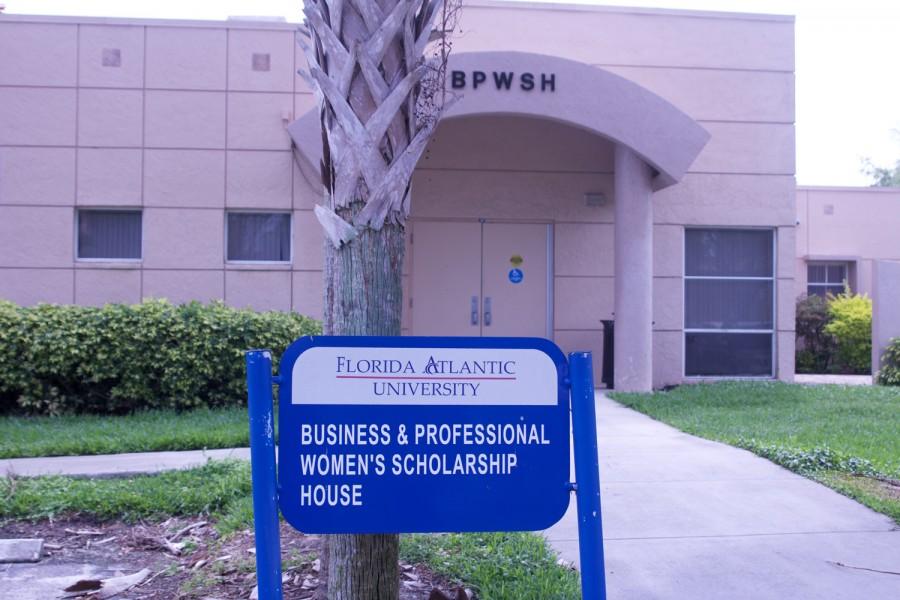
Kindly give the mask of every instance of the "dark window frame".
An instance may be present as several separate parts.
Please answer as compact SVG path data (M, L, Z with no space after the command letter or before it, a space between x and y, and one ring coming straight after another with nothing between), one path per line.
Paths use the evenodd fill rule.
M774 379L777 372L777 344L778 284L777 270L778 266L777 251L777 229L768 227L739 227L693 226L684 228L683 249L684 253L682 283L683 303L682 316L683 320L682 343L683 356L682 365L683 376L687 379L705 380L714 379ZM691 328L687 326L688 301L687 294L687 282L691 280L769 281L772 289L772 300L771 311L772 319L771 328L749 329L703 328ZM769 276L688 275L688 235L689 231L756 231L769 233L771 240L771 271ZM770 335L770 371L766 374L689 374L688 369L688 336L697 334L720 334L726 336L734 334L743 335Z
M293 264L294 244L294 230L293 215L291 211L281 210L226 210L224 217L224 250L226 264L239 264L286 265ZM231 235L231 216L249 216L279 216L287 218L287 258L258 259L254 258L232 258L230 241Z
M110 262L139 263L143 261L144 251L144 232L143 209L134 207L78 207L75 212L75 230L74 249L76 261L93 262ZM138 256L83 256L82 231L82 219L84 215L89 213L122 214L136 214L138 218L138 238L137 242Z

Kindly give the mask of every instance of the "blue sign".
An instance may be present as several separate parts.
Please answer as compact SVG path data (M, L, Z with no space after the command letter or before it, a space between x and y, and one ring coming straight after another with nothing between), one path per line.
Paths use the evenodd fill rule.
M279 402L279 505L287 522L307 533L358 533L541 530L560 520L569 505L569 409L568 366L564 354L550 341L534 338L314 337L297 339L282 356Z
M508 277L510 282L514 284L518 284L521 283L524 277L524 274L522 270L518 268L514 268L509 271Z
M350 533L483 529L541 529L559 520L568 504L568 494L561 494L560 479L568 479L568 406L570 400L577 485L566 480L561 489L576 491L582 599L606 599L594 388L591 352L572 352L566 362L558 348L546 340L501 338L412 338L318 337L298 339L283 355L280 375L273 377L270 351L253 349L246 353L252 489L258 589L261 599L282 600L279 502L289 523L307 532ZM272 384L281 388L281 486L276 473ZM418 376L416 369L425 352L431 352ZM350 383L322 387L322 381ZM377 459L392 452L390 460ZM360 513L373 520L360 520Z

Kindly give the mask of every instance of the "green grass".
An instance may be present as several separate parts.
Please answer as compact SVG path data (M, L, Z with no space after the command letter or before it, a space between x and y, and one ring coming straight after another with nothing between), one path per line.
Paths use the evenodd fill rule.
M177 515L206 515L221 516L232 528L243 519L251 489L249 463L238 461L211 461L202 467L188 470L167 472L157 475L110 479L84 479L58 476L29 478L6 477L0 480L0 519L36 519L70 515L90 516L100 520L121 519L129 523L141 519L158 520Z
M67 477L0 478L0 522L11 519L35 519L69 516L93 517L99 520L156 521L179 515L212 516L222 537L252 527L252 508L249 464L241 461L211 461L203 467L154 475L117 479L83 479ZM466 534L427 535L423 534L403 536L401 540L401 556L406 561L426 564L437 573L479 591L479 598L486 600L575 600L580 598L578 574L559 565L544 539L532 533L473 533Z
M253 508L252 497L249 493L229 503L225 507L217 516L216 529L224 538L235 532L248 529L252 529L254 525L253 518Z
M434 571L474 588L482 600L575 600L581 598L578 573L558 565L545 540L537 534L519 532L515 533L477 533L432 535L420 534L401 536L401 558L412 563L425 563Z
M900 525L900 484L880 480L873 478L832 471L828 471L812 475L812 478L866 505L875 510L891 517Z
M685 385L666 392L647 394L612 394L615 400L689 433L745 448L801 474L807 475L892 517L900 523L900 499L893 488L877 478L900 479L900 388L828 385L812 386L793 385L776 382L722 382L713 384Z
M109 416L87 415L50 417L46 416L29 417L13 416L0 416L0 458L98 454L239 447L249 445L247 408L234 408L202 409L180 413L166 410L146 411L124 416Z

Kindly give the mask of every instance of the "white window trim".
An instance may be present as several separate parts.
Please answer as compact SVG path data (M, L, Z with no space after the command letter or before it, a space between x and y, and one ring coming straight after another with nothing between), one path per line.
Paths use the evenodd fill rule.
M294 227L293 212L289 210L249 209L226 209L224 212L224 241L223 256L227 265L292 265L294 260ZM289 259L284 261L272 260L233 260L228 258L228 243L229 235L228 216L231 214L280 214L289 216Z
M725 380L774 380L777 375L778 356L777 351L778 265L777 227L689 226L683 228L682 245L683 256L682 273L682 374L684 380L691 382ZM772 329L704 329L686 328L686 311L687 307L686 288L686 280L756 280L772 282ZM772 232L772 277L762 277L688 276L687 269L686 233L690 230L709 230L742 231L755 230ZM686 367L687 355L686 341L688 333L726 333L749 334L769 334L771 338L771 372L767 375L688 375Z
M145 251L143 208L131 206L77 206L75 210L73 241L74 245L73 250L73 255L77 263L94 263L139 264L143 262ZM82 211L93 212L132 212L140 214L141 218L140 237L140 258L88 258L79 256L79 234L80 214Z

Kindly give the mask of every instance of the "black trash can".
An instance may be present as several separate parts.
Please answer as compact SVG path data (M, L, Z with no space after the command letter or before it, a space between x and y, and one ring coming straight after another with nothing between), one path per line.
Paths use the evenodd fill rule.
M603 348L601 381L607 389L614 389L614 320L602 320L603 330Z

